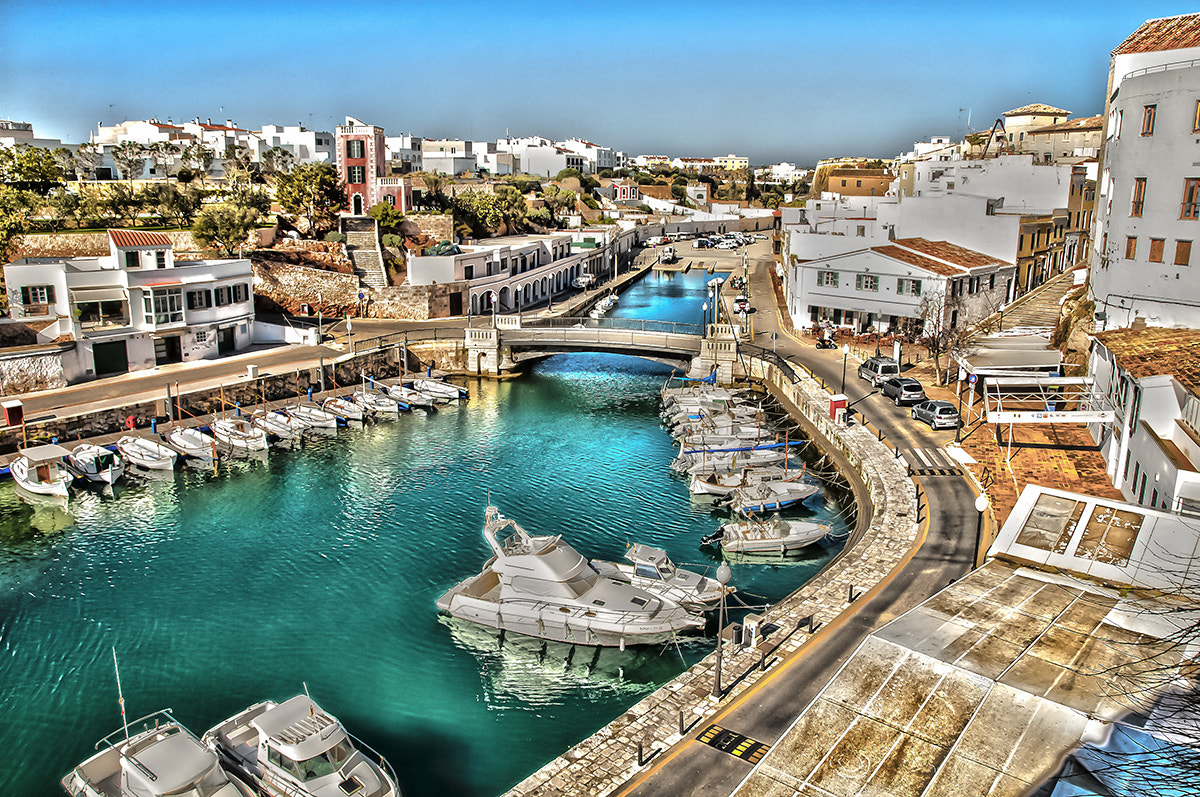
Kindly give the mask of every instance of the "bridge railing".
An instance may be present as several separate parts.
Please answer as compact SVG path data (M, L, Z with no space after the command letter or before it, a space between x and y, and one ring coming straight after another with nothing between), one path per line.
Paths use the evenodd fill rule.
M392 346L402 343L406 344L421 341L435 341L439 340L448 341L462 341L465 331L460 327L445 327L441 328L418 328L372 337L350 337L351 352L360 352Z
M531 319L523 320L522 327L530 329L561 328L575 328L623 330L702 336L703 332L703 325L666 321L617 318L603 318L599 319L566 317Z

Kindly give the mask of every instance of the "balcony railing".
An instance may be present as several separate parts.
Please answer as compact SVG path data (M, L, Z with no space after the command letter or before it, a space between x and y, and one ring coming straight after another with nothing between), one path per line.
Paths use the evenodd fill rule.
M12 318L33 318L50 316L52 313L52 305L48 304L29 304L25 305L13 305L12 310Z

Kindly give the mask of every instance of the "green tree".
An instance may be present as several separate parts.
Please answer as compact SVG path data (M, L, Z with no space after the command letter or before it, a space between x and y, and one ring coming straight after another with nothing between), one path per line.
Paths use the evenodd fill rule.
M221 159L222 166L227 183L236 186L247 185L250 181L252 154L247 146L240 144L231 144L226 147Z
M61 174L64 179L73 178L78 179L76 158L74 153L69 148L63 147L59 147L52 150L51 154Z
M576 196L575 192L563 190L551 185L546 187L543 191L543 198L553 220L557 222L564 212L575 208Z
M184 162L200 180L202 184L205 182L215 159L215 152L201 142L197 142L183 149L181 154Z
M275 146L263 152L259 159L264 174L270 181L274 182L280 174L285 174L293 168L295 161L293 153L279 146Z
M578 179L582 177L581 172L577 169L568 167L561 170L556 176L556 180L561 181L573 177Z
M747 202L752 202L756 200L760 197L761 193L755 184L753 172L748 173L745 189L745 198Z
M380 202L372 206L369 210L369 215L378 222L381 231L395 232L401 224L405 219L404 213L398 210L393 206L385 202Z
M102 153L96 145L90 143L81 145L76 148L75 155L76 170L81 179L94 179L96 171L102 161Z
M17 257L24 234L29 230L29 221L39 205L40 197L32 192L23 191L7 185L0 185L0 256L6 264Z
M135 192L131 187L116 183L107 193L104 203L108 208L110 216L123 220L127 219L131 227L135 227L143 205L142 195Z
M496 195L472 191L464 191L455 195L450 201L455 214L468 229L472 237L478 238L492 236L504 220Z
M515 186L507 185L496 186L495 193L498 207L502 218L503 230L500 234L509 235L515 234L524 230L526 226L526 218L528 207L524 196Z
M157 172L170 180L172 170L176 165L176 159L182 151L178 144L168 141L162 141L151 144L147 149L147 153L155 164Z
M177 185L168 183L156 183L144 189L143 194L146 205L155 209L163 220L181 227L190 227L202 205L203 193L197 186L188 186L181 190Z
M423 197L425 206L438 210L445 210L451 205L445 195L446 179L443 175L423 172L418 175L422 180L426 189Z
M79 195L60 186L48 198L48 207L53 215L55 228L61 228L69 221L73 221L79 228L84 209L83 203Z
M134 177L140 177L145 166L146 160L146 149L142 144L132 141L124 141L115 147L112 153L113 160L122 176L129 181L131 187Z
M336 221L338 213L346 207L345 189L339 178L336 167L329 163L313 163L297 166L290 173L280 174L276 188L276 197L284 213L296 220L304 220L309 232L315 235L317 231L331 228Z
M686 184L673 184L671 187L671 193L674 199L679 200L683 200L686 196Z
M539 207L529 210L526 217L528 221L542 227L550 227L555 226L553 218L550 211L544 207Z
M254 210L247 208L240 208L230 205L213 205L206 208L199 213L192 228L193 237L204 247L219 247L227 257L231 257L240 249L247 244L247 239L256 226L258 217Z
M62 182L62 172L50 151L40 147L19 144L12 147L0 148L0 181L21 188L34 189L44 194L49 191L51 184Z

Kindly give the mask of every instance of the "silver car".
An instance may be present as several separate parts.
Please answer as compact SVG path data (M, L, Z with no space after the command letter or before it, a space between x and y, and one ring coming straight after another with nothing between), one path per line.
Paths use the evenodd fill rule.
M929 424L932 429L947 428L958 428L960 421L959 414L954 405L949 402L940 400L929 400L916 405L911 409L911 417Z
M927 400L922 386L918 380L907 377L894 377L884 382L881 389L882 395L893 399L896 406L904 404L913 404Z

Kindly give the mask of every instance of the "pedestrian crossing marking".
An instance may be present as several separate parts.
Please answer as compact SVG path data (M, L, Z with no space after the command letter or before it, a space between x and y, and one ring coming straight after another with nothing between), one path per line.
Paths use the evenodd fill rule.
M710 724L697 738L697 740L733 756L743 759L752 764L757 764L769 749L770 745L752 739L724 728L716 724Z
M961 475L959 463L951 457L942 449L914 449L907 450L905 458L911 475L922 476L950 476Z

